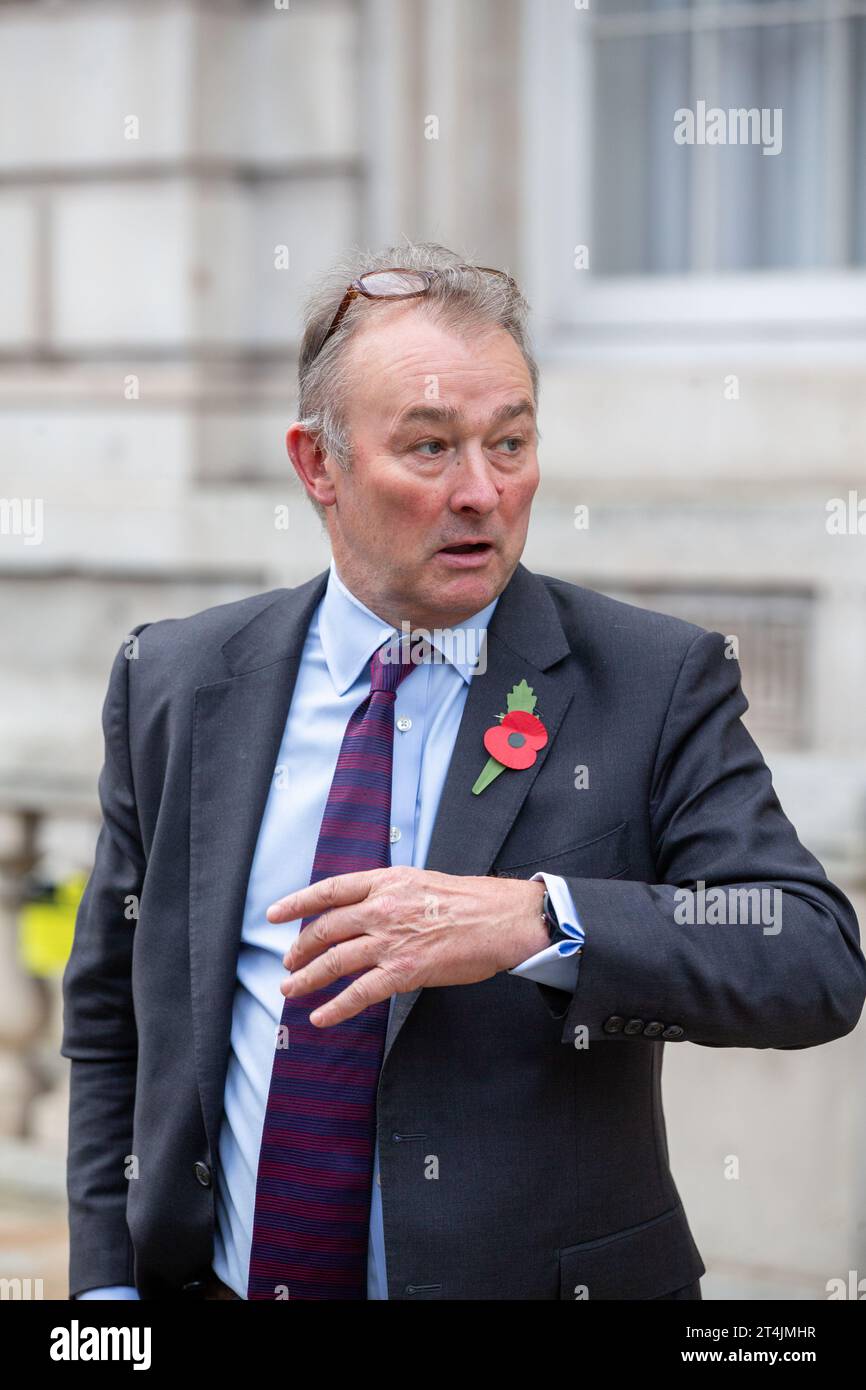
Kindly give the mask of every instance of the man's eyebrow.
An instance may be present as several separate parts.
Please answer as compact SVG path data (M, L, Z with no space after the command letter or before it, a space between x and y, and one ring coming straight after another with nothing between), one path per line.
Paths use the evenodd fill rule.
M453 424L459 420L459 412L456 407L443 405L409 407L398 419L395 428L399 429L411 424Z
M398 419L394 428L398 430L412 424L421 424L440 425L457 423L460 418L460 412L455 406L444 405L411 406ZM529 398L522 399L502 406L492 416L488 428L496 428L525 414L534 415L534 406Z
M535 408L530 398L522 398L521 400L505 405L495 412L490 423L492 428L500 426L525 414L535 417Z

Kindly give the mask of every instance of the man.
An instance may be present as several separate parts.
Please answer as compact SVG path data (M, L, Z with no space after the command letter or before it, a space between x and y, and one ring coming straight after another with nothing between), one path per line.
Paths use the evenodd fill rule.
M69 1174L72 1296L310 1299L698 1299L704 1268L670 1171L659 1080L666 1040L718 1047L810 1048L849 1033L863 1009L866 975L855 913L783 816L762 757L739 719L747 705L723 636L527 570L520 562L539 474L536 421L538 372L525 335L526 304L512 279L425 243L366 258L326 280L310 302L299 368L301 418L287 432L289 457L331 540L331 567L302 585L136 629L115 660L103 713L107 757L99 783L104 819L65 977L64 1055L71 1059ZM731 915L688 911L708 887Z

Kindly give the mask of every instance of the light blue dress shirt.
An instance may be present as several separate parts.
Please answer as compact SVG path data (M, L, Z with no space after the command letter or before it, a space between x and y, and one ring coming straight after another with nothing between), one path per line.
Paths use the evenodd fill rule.
M258 1159L277 1035L284 999L278 988L287 975L281 960L297 935L300 923L270 924L265 916L268 905L309 883L318 834L348 718L370 691L370 658L395 630L359 601L341 581L332 558L326 590L311 620L249 877L239 952L216 1179L216 1229L212 1268L242 1299L246 1297ZM396 697L391 817L391 863L423 867L482 636L499 598L451 630L430 635L436 651L399 684ZM567 927L574 941L543 949L508 972L571 992L576 985L583 932L564 879L539 871L531 878L545 881L560 923ZM367 1299L388 1298L377 1147L374 1161L367 1280ZM135 1288L113 1285L81 1292L80 1298L136 1298Z

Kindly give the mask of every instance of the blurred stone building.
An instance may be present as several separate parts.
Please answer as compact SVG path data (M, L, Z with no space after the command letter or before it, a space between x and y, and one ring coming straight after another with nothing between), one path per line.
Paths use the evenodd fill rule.
M282 437L292 417L300 304L308 277L351 245L379 246L407 236L435 240L519 275L533 306L541 372L542 479L524 563L736 636L751 709L746 716L798 832L866 916L866 514L863 353L866 306L866 5L836 0L590 0L265 0L134 5L127 0L10 0L0 5L0 453L3 482L0 603L7 658L0 668L0 908L0 1122L20 1177L22 1140L61 1160L66 1117L56 981L31 980L15 955L17 907L29 870L55 881L90 865L98 820L99 714L112 656L130 627L304 579L328 566L329 547L288 465ZM864 1025L844 1039L806 1052L666 1048L666 1103L673 1170L708 1268L705 1297L824 1298L827 1279L866 1271ZM676 143L673 113L698 105L783 112L783 146ZM847 509L841 535L827 528L833 498Z

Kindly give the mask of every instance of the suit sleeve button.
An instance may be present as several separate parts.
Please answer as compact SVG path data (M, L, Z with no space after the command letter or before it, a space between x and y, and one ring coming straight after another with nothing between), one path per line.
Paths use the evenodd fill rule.
M620 1033L623 1029L626 1020L620 1016L611 1016L607 1018L602 1026L604 1032L611 1034Z
M628 1035L634 1035L642 1033L645 1025L643 1019L632 1018L626 1023L623 1032Z
M665 1026L662 1022L654 1021L647 1023L643 1030L643 1035L647 1037L656 1037L662 1034Z
M684 1037L684 1029L678 1025L671 1025L664 1029L662 1035L663 1039L670 1040L676 1040Z

